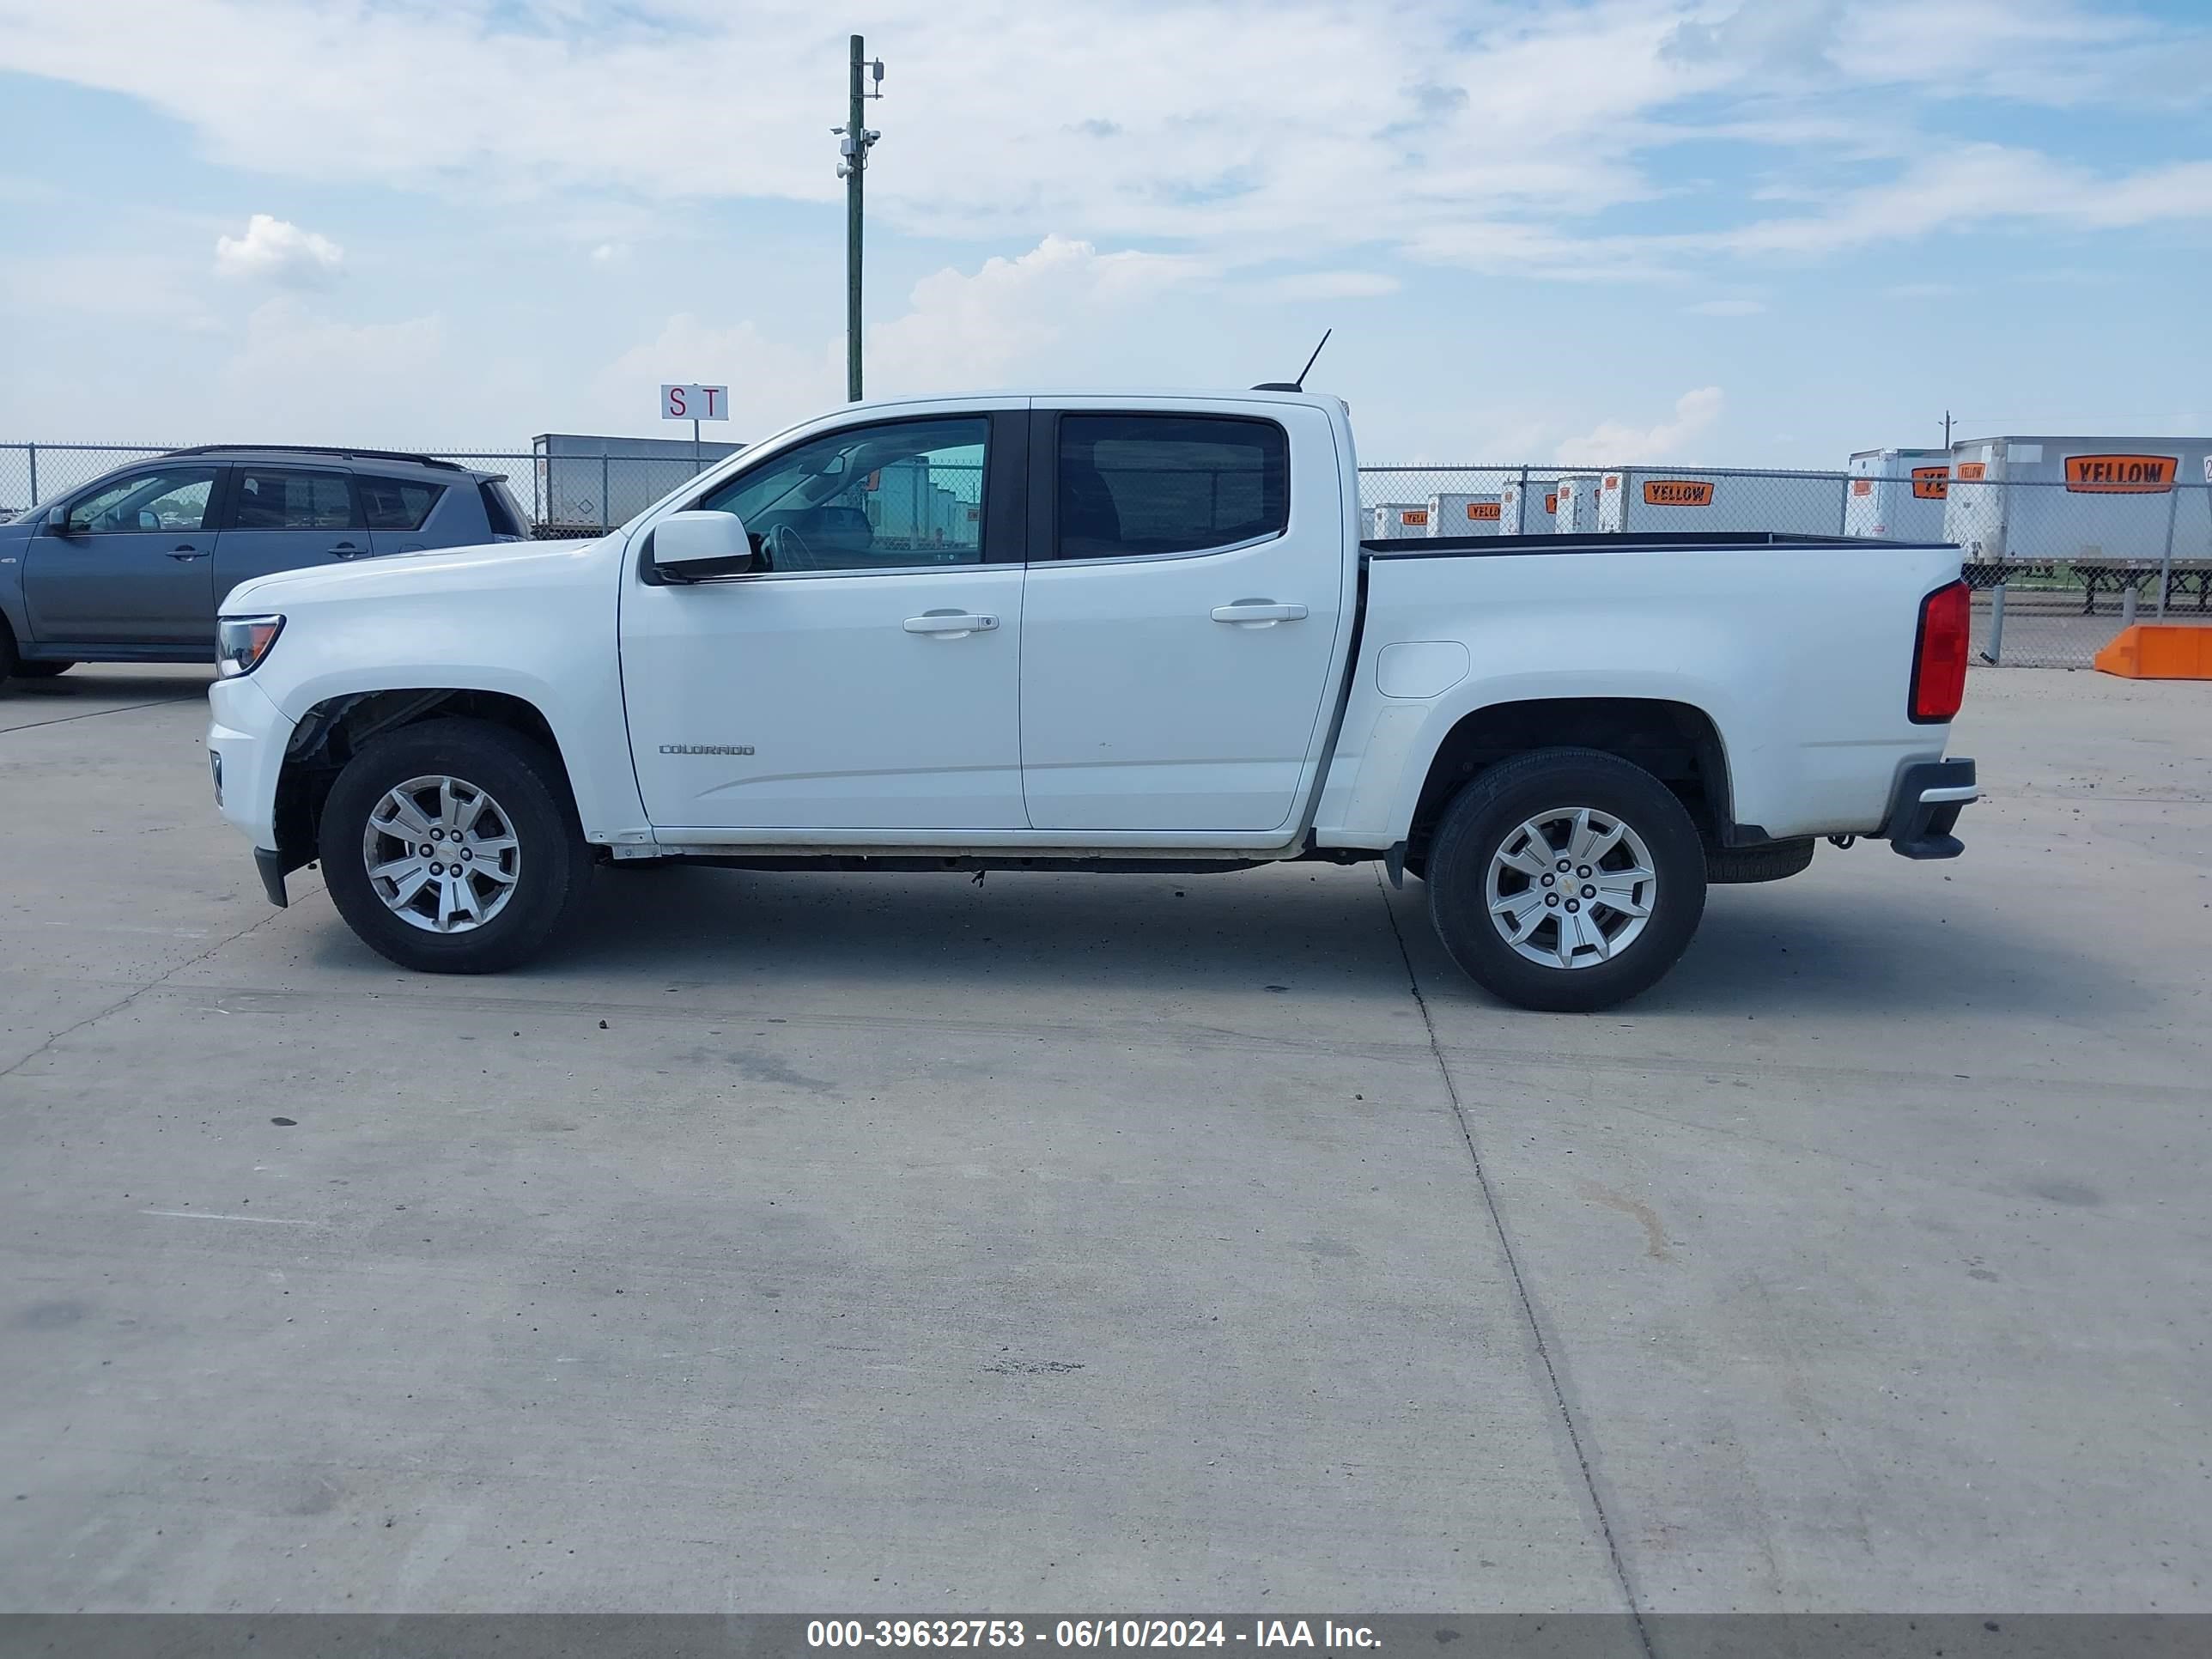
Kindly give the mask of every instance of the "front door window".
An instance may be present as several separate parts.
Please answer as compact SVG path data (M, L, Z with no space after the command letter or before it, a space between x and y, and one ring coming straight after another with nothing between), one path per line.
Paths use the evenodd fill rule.
M761 542L763 569L787 574L981 563L987 418L973 416L890 422L846 429L804 444L741 475L701 501L702 508L733 512Z
M165 469L135 474L105 487L70 506L67 526L72 534L197 532L205 526L216 472L214 467L198 466Z

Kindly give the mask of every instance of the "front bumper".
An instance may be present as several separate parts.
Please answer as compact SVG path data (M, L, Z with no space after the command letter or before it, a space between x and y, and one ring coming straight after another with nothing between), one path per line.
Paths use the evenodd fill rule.
M251 840L273 902L281 903L281 875L272 888L267 878L268 860L276 859L276 793L294 725L248 676L216 681L210 688L210 721L206 739L221 815Z
M1899 779L1887 817L1876 837L1889 841L1895 853L1917 860L1957 858L1965 846L1952 832L1964 807L1978 798L1974 761L1967 757L1907 765Z

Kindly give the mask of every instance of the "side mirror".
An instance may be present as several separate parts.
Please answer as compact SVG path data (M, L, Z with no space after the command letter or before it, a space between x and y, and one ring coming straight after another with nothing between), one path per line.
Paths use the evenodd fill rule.
M653 570L664 581L686 583L747 574L757 567L752 540L737 514L719 511L690 510L676 513L657 524L653 530L650 559Z
M46 532L59 538L70 539L81 532L70 525L69 507L58 504L47 511L44 526Z

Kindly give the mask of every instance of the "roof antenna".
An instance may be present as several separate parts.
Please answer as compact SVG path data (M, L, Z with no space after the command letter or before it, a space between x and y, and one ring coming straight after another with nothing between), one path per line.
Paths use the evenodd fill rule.
M1255 386L1253 390L1297 392L1303 392L1303 383L1333 333L1333 328L1325 331L1322 338L1295 382L1286 383L1263 383Z

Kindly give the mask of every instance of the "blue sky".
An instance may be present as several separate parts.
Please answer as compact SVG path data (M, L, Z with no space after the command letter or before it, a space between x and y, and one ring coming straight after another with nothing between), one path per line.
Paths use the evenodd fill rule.
M732 4L709 0L0 0L0 100L13 140L0 155L0 440L309 441L517 447L540 430L659 432L654 397L665 380L731 383L736 439L757 436L842 398L843 210L830 127L843 119L845 35L860 29L888 65L870 185L869 366L872 394L1029 384L1235 386L1292 374L1326 325L1337 331L1311 383L1349 398L1369 461L1684 461L1829 467L1858 447L1936 442L1947 406L1975 434L2212 432L2212 6L2036 0L1621 0L1589 4L1178 3Z

